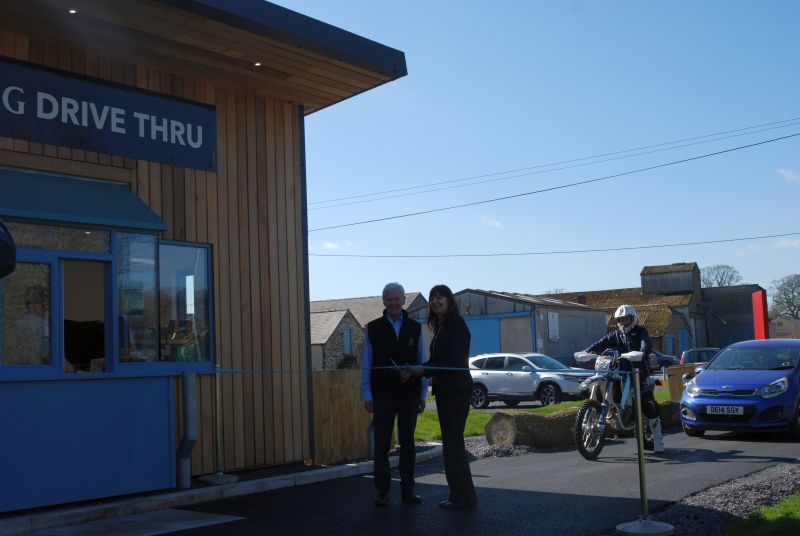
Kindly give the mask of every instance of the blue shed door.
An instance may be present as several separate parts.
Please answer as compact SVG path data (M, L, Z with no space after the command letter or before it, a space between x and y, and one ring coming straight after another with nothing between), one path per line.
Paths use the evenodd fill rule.
M673 336L669 334L665 334L664 337L665 346L665 350L666 354L671 355L675 355L674 352L674 340Z
M678 346L679 344L678 352L681 353L685 350L689 350L689 331L683 330L678 332Z
M469 329L471 334L470 355L471 356L487 353L493 353L500 352L500 322L498 318L490 319L472 319L465 317Z

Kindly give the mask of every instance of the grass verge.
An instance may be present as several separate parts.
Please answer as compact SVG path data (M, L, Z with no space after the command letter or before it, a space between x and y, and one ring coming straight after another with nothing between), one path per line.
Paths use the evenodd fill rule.
M441 432L438 419L435 411L426 411L418 416L415 437L415 441L441 441ZM465 428L465 437L484 435L486 425L493 416L493 412L475 411L470 411ZM542 407L520 409L515 411L545 415L568 408L580 406L584 401L569 401ZM669 391L665 388L656 388L655 397L659 402L669 400Z
M757 512L752 514L746 519L730 525L725 532L726 536L784 536L792 534L800 534L800 493L790 496L782 502L775 506L762 508Z

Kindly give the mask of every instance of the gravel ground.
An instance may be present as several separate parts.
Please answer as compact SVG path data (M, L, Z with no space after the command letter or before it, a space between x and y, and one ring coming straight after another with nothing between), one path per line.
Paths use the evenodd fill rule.
M744 518L762 507L775 505L791 494L800 493L800 465L783 463L768 468L705 490L686 498L654 516L656 520L671 524L675 527L674 535L696 535L721 536L729 524Z
M497 457L520 456L534 451L533 448L525 446L513 446L489 445L485 436L465 437L465 446L467 451L471 458L477 459Z
M699 492L684 499L653 515L652 519L671 524L675 528L674 536L722 536L727 526L734 522L745 518L762 507L775 505L791 494L800 493L800 464L778 464L771 467ZM466 449L474 459L523 455L535 449L523 446L508 447L488 444L485 437L470 437L465 439Z

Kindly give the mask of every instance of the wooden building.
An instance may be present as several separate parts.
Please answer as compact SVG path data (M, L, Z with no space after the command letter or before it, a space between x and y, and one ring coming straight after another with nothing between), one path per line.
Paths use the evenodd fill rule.
M222 403L222 469L227 471L299 461L314 456L313 406L310 374L304 116L407 74L404 53L261 0L4 0L0 5L0 216L8 223L18 243L18 270L0 283L0 429L0 512L175 487L177 441L180 437L180 374L190 369L199 373L200 435L191 455L193 474L215 472L213 409L217 394ZM215 392L214 367L224 370L221 392Z

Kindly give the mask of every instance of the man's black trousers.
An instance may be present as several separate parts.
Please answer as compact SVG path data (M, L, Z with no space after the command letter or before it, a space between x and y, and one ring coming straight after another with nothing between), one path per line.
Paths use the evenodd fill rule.
M376 398L373 402L374 464L374 484L379 493L385 493L389 492L391 477L388 456L395 419L397 417L398 440L400 444L399 455L399 467L401 483L401 491L406 492L412 492L414 487L415 451L414 433L418 411L418 405L419 399L414 397L398 397L396 398Z

